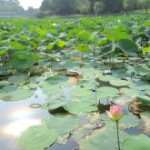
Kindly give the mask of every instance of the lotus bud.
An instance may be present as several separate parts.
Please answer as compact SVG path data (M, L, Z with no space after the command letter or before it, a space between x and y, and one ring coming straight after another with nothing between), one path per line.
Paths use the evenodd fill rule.
M114 121L118 121L121 117L122 119L123 113L122 108L120 106L114 105L112 106L111 106L109 111L106 111L107 114L110 119Z

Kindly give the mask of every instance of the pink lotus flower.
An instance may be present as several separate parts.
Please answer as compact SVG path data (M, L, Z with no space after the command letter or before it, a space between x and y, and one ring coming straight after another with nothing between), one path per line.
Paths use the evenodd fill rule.
M109 111L106 111L107 114L109 118L113 120L114 121L118 121L121 117L122 119L123 113L122 108L120 106L114 105L112 106L111 106Z

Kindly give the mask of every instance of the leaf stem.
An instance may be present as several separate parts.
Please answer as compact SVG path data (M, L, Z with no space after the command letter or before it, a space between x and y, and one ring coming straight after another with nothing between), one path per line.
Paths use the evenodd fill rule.
M116 121L117 133L117 138L118 146L118 150L121 150L120 146L119 135L119 125L118 127L119 123L119 120Z

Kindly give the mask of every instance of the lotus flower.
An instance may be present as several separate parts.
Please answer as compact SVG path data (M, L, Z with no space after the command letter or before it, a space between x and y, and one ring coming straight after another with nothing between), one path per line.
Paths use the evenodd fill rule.
M123 113L122 108L120 106L114 105L112 106L111 106L109 111L106 111L107 114L109 118L113 120L114 121L118 121L121 117L122 119Z

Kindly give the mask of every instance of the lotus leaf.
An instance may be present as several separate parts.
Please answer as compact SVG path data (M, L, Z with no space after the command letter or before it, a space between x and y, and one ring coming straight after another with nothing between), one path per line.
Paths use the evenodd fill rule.
M101 87L97 89L97 94L101 99L106 98L115 98L119 96L119 90L115 88L106 86L102 87Z
M129 136L125 138L124 143L123 149L126 150L149 150L150 146L150 138L143 134L141 134L137 136L136 134L136 136L130 135Z
M80 124L78 119L77 118L77 117L70 115L63 115L65 116L61 115L59 116L50 115L50 116L46 118L43 120L44 124L45 124L49 127L55 129L61 136L69 133L70 132L71 132L78 128L79 124Z
M95 101L72 101L68 102L65 106L64 104L65 111L66 110L72 114L73 114L77 115L91 112L99 110L98 109Z
M21 146L27 150L43 150L43 149L48 147L54 143L58 137L58 133L55 130L42 125L38 125L40 126L33 126L29 128L21 134L22 135L18 138L17 143L17 144Z

